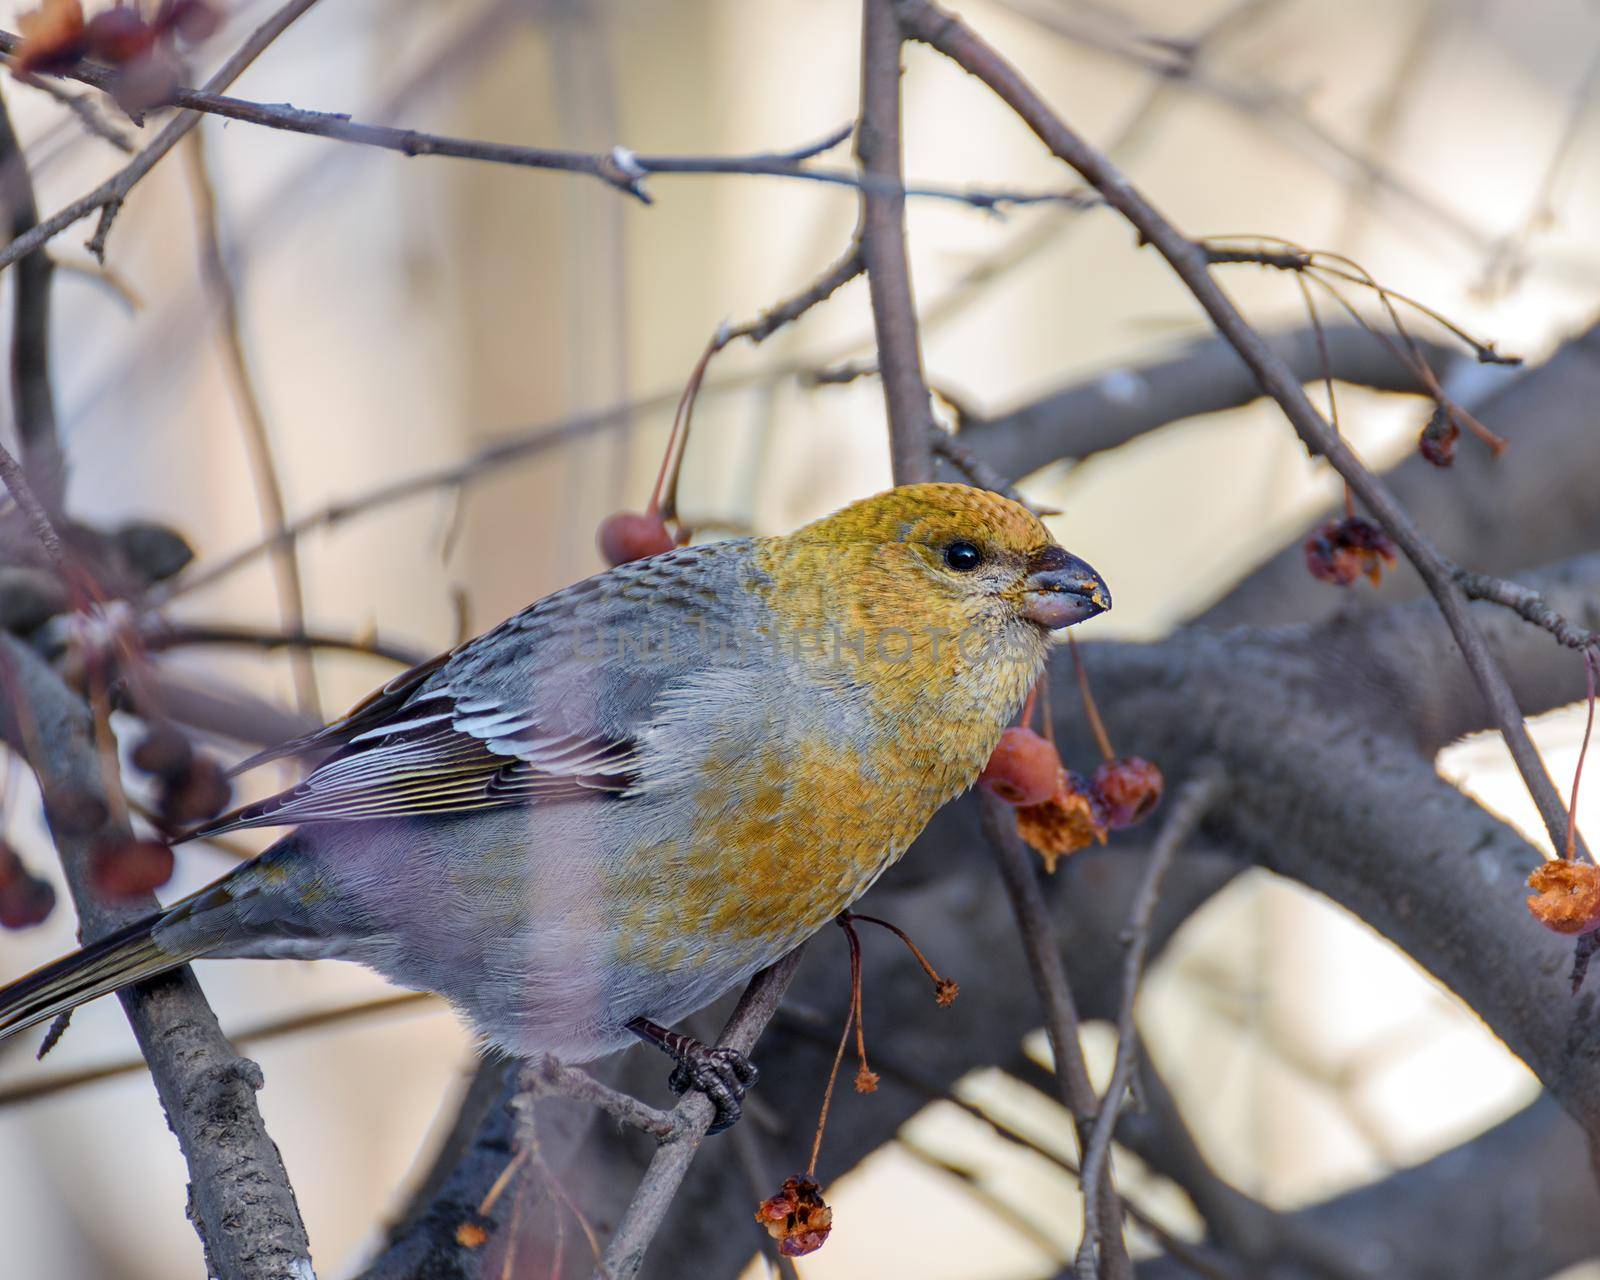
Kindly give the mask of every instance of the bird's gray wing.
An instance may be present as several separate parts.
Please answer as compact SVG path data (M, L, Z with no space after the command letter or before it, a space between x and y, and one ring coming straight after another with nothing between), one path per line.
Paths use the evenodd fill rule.
M549 596L492 630L397 677L325 729L245 762L244 768L277 756L331 752L300 785L221 817L189 833L192 838L250 827L463 812L586 794L621 794L637 784L644 731L664 690L717 664L741 661L739 648L726 638L749 619L748 562L738 542L683 549L614 569Z

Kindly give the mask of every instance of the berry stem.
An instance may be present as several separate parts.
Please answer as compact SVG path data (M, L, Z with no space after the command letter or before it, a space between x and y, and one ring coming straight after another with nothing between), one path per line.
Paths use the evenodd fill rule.
M856 912L849 912L848 915L851 920L872 924L890 931L905 945L937 989L943 989L949 980L943 977L934 967L910 936L901 928L888 920Z
M1591 646L1583 651L1587 689L1587 718L1568 806L1564 848L1564 857L1570 861L1575 857L1576 841L1576 818L1579 787L1587 753L1594 727L1597 686L1597 675L1600 671L1600 654Z
M1075 638L1069 633L1068 644L1086 714L1099 749L1104 759L1110 761L1116 758L1110 739L1097 707Z
M670 519L676 518L678 486L691 423L694 405L709 362L728 342L726 326L719 326L694 366L678 403L668 441L646 511Z

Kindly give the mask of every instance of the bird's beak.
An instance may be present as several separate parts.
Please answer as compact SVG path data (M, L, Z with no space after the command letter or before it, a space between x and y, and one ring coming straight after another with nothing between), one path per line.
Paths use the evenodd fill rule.
M1112 603L1109 590L1099 574L1087 564L1054 544L1034 554L1029 561L1030 574L1025 581L1022 610L1023 616L1043 628L1054 631L1084 621L1110 609Z

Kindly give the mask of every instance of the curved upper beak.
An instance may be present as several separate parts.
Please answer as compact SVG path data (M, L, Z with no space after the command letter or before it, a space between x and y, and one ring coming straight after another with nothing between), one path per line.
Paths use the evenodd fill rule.
M1029 563L1030 574L1025 581L1022 612L1026 618L1045 629L1056 630L1084 621L1110 609L1112 604L1110 592L1100 575L1086 563L1052 544L1033 555Z

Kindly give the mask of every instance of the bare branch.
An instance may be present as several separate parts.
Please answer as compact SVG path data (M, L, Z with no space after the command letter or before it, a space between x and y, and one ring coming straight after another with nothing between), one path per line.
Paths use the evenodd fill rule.
M1213 762L1202 762L1188 782L1177 791L1153 848L1128 921L1121 1000L1117 1021L1117 1046L1111 1080L1098 1104L1090 1139L1084 1151L1081 1180L1084 1199L1084 1229L1075 1264L1079 1280L1096 1280L1101 1243L1099 1237L1099 1194L1109 1162L1112 1139L1138 1056L1133 1009L1149 944L1154 912L1162 884L1176 854L1216 802L1224 787L1223 775Z
M264 1082L258 1065L234 1054L188 967L119 993L191 1175L194 1221L207 1253L208 1274L273 1280L312 1274L306 1234L279 1153L264 1129L254 1095ZM26 645L0 634L0 669L7 696L0 699L0 729L13 749L25 755L38 775L49 821L80 916L84 941L101 937L157 908L153 894L115 905L97 895L88 877L90 850L130 839L119 796L109 792L90 711Z
M1488 650L1450 565L1402 505L1313 407L1296 376L1251 327L1210 275L1207 250L1179 232L1108 160L1072 131L1005 60L959 19L922 0L897 0L904 28L974 74L1010 106L1056 156L1072 167L1136 228L1142 240L1158 250L1284 412L1311 454L1325 456L1417 568L1445 617L1493 713L1496 724L1557 848L1561 847L1568 824L1566 809L1530 736L1511 691Z
M1016 830L1015 810L984 790L978 797L984 831L994 852L1024 946L1028 968L1043 1007L1060 1099L1073 1116L1081 1152L1088 1150L1097 1103L1080 1044L1078 1016L1057 936L1037 880L1037 861L1029 854ZM1099 1260L1105 1280L1120 1280L1133 1274L1123 1234L1123 1208L1108 1165L1100 1180L1096 1222L1099 1240Z
M646 1253L715 1116L714 1104L703 1094L691 1091L671 1113L676 1133L656 1151L607 1247L604 1260L596 1275L605 1280L629 1280L637 1274ZM718 1044L748 1054L775 1012L797 968L804 950L803 945L754 977L719 1037Z
M279 539L287 523L286 507L268 426L244 345L243 329L237 293L222 252L215 190L207 160L204 128L196 128L190 135L187 153L191 195L194 203L201 276L216 317L220 350L237 409L256 495L267 537L276 540L271 556L281 624L286 632L299 633L305 631L305 594L296 542ZM322 718L312 651L306 646L294 646L289 653L297 704L302 713L316 720Z
M60 510L64 496L66 472L59 442L49 363L50 300L54 266L42 248L20 259L15 285L10 373L17 440L32 487L48 510ZM25 235L38 224L37 208L27 163L4 100L0 95L0 212L12 239Z
M892 0L862 0L861 108L855 149L863 173L881 180L889 189L862 190L860 238L871 294L879 372L887 409L892 470L896 485L932 480L931 432L935 427L928 388L924 377L905 240L903 195L897 191L901 184L901 31Z
M118 209L136 184L197 125L200 115L186 112L175 117L130 163L98 187L24 233L15 237L0 252L0 270L25 258L61 232L88 216L99 214L99 221L88 246L97 257L103 257L105 241ZM315 4L317 0L289 0L256 30L206 83L204 92L215 93L227 88L279 35ZM0 48L13 52L19 42L16 37L0 35Z

